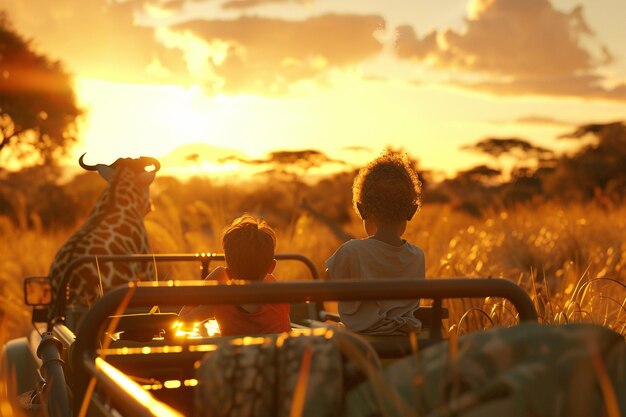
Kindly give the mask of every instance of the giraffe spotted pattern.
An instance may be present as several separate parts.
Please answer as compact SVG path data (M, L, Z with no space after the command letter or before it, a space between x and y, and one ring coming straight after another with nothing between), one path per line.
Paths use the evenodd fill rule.
M79 228L57 252L49 272L53 293L53 306L57 302L56 297L60 283L66 273L67 268L74 259L86 255L143 254L151 252L143 219L150 209L149 187L160 167L159 162L153 158L142 157L137 159L121 158L110 165L99 164L90 166L83 163L84 154L79 161L80 165L87 170L96 171L109 183L99 198L93 211L83 226ZM154 275L153 265L149 263L107 263L99 263L99 273L95 263L84 264L72 271L67 296L69 305L89 306L99 297L101 280L104 292L113 287L130 281L152 279ZM155 168L151 171L145 171L150 166Z

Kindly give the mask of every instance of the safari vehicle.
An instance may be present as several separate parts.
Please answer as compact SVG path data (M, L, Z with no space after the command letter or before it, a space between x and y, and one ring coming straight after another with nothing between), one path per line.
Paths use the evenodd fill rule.
M14 407L31 415L68 416L119 416L282 415L334 415L346 393L372 377L370 363L378 369L412 354L442 340L442 324L447 314L442 299L469 297L501 297L510 300L517 310L520 321L538 321L532 302L524 291L509 281L500 279L464 279L351 281L321 281L311 261L302 255L276 254L276 260L303 262L312 277L309 281L223 285L200 280L133 283L110 290L87 311L66 311L63 294L58 294L56 307L48 305L50 292L47 277L30 277L25 280L26 303L33 306L34 331L27 337L10 341L3 349L3 368L9 380L8 398L16 401ZM432 301L432 306L422 308L422 321L428 327L416 337L395 336L359 337L342 331L336 316L324 310L324 301L355 300L419 298ZM215 330L197 323L185 330L176 313L181 305L270 303L292 302L292 333L280 335L251 335L247 337L222 337ZM97 262L201 262L201 276L206 276L211 262L225 259L221 254L159 255L99 256ZM329 395L316 394L318 385L334 388ZM75 265L95 261L94 256L74 260ZM338 337L341 345L349 349L336 349ZM66 290L68 283L64 282L59 292Z

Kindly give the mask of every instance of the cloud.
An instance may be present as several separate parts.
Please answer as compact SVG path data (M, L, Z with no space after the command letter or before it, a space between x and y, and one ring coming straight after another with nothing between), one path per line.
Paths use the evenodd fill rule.
M534 124L545 125L564 126L568 126L575 125L575 123L568 121L563 120L554 118L548 116L534 115L529 115L525 116L522 116L515 119L515 122L521 124Z
M253 92L272 95L285 93L293 83L306 80L323 81L329 70L351 66L381 51L383 45L373 36L374 32L384 28L385 22L381 16L346 15L328 14L298 21L285 20L252 16L243 16L233 20L199 20L183 23L172 27L168 36L170 40L183 36L188 37L187 45L201 41L206 46L200 68L204 65L205 77L213 82L212 88L229 93ZM188 47L181 41L177 45L189 59Z
M326 82L329 72L341 68L348 68L381 51L383 46L373 33L384 28L385 22L382 17L373 15L329 14L296 21L241 15L232 19L233 11L227 11L228 20L187 20L187 4L199 0L136 0L114 1L92 0L0 0L0 7L5 7L20 32L34 39L38 48L54 58L61 59L70 71L84 77L131 83L146 83L163 82L188 85L194 83L203 84L211 93L249 93L269 95L285 94L293 84L301 81ZM238 9L279 2L304 3L310 0L221 0L214 7Z
M61 59L68 69L85 77L127 82L145 82L151 80L146 68L156 60L170 63L169 73L182 75L186 71L179 51L167 49L155 41L153 28L139 25L134 16L143 10L144 3L140 1L106 2L99 0L56 0L52 2L45 0L0 0L0 5L6 9L17 30L33 40L34 45L42 52L56 59ZM164 7L176 6L176 2L161 2Z
M620 100L626 99L623 85L611 86L607 80L597 74L597 68L613 62L614 57L606 47L599 43L584 17L581 5L567 13L554 9L549 0L473 0L469 4L466 28L461 31L450 29L430 32L419 38L412 26L402 26L397 29L396 52L398 57L423 62L438 67L476 74L489 81L456 81L456 85L497 94L536 94L562 96L574 96Z
M586 75L565 74L562 76L525 78L508 81L483 81L479 82L451 81L453 85L487 92L499 95L545 95L559 97L575 97L621 101L626 101L626 85L622 83L609 88L602 86L605 80L599 76L590 74Z
M497 124L508 124L512 123L528 125L540 125L563 126L572 126L577 124L574 122L568 121L547 116L533 114L529 115L521 116L511 120L490 120L490 123Z
M288 4L299 4L304 5L309 4L313 1L309 0L229 0L220 6L224 9L244 9L256 7L271 4Z

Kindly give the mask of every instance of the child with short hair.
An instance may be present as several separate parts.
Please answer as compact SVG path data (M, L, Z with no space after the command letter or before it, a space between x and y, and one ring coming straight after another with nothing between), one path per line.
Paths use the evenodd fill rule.
M274 254L276 243L276 237L274 232L264 219L246 213L237 219L224 229L222 240L226 263L226 267L217 267L205 279L227 282L231 280L242 280L272 282L276 281L272 273L276 265ZM188 319L206 315L212 310L220 328L221 335L227 336L232 335L262 334L287 332L291 330L289 313L291 305L282 303L276 304L242 305L216 305L209 309L198 307L192 308L186 307L180 312L181 317Z
M364 239L353 239L343 244L326 262L328 276L332 279L356 279L425 278L425 253L418 247L401 238L407 225L421 205L421 184L416 173L409 164L406 158L392 152L386 152L360 170L353 183L353 201L354 209L361 218L368 237ZM339 302L339 312L341 320L349 329L360 333L382 335L404 334L421 329L421 322L413 315L419 307L419 300L381 300L377 301L359 301Z

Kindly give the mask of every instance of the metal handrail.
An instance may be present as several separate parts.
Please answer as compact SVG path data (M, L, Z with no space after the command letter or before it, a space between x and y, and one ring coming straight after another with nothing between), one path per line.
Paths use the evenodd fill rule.
M223 253L190 253L186 254L142 254L120 255L88 255L79 257L73 260L67 267L57 290L56 299L56 304L53 308L53 318L63 316L66 307L67 295L73 272L79 267L87 263L118 262L138 262L142 263L161 262L199 262L201 265L200 280L204 278L209 274L209 266L212 261L224 261L225 257ZM319 279L318 271L312 261L304 255L291 253L276 253L274 257L277 261L291 260L304 263L311 275L311 278L315 280Z
M181 414L167 405L157 400L150 394L142 389L139 385L117 369L101 358L98 358L94 361L83 361L84 365L103 388L111 394L110 397L114 399L115 404L131 416L136 417L183 417Z
M111 290L93 305L84 318L77 335L72 361L76 374L75 396L82 399L82 392L88 381L87 369L84 363L92 363L96 360L99 341L109 316L115 314L122 303L127 303L127 307L149 306L153 305L170 306L185 304L193 305L206 304L247 304L319 301L339 301L393 299L433 299L435 306L441 306L440 299L457 298L472 298L499 297L508 299L517 309L521 321L538 321L538 317L532 301L525 291L510 281L502 279L426 279L422 280L392 279L381 280L349 280L317 282L285 282L233 284L227 285L204 281L175 281L130 283Z

